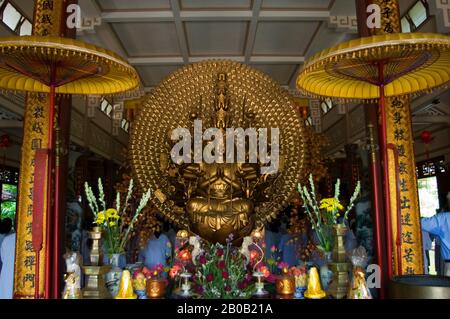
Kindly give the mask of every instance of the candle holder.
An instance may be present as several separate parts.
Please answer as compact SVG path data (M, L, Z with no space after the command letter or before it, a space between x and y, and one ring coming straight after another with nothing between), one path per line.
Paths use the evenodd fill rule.
M82 292L85 299L109 299L112 297L109 291L107 290L104 275L110 271L111 267L110 265L103 265L102 261L103 257L101 246L102 230L98 227L94 227L93 231L89 232L89 237L92 241L92 248L90 254L90 265L84 265L82 268L84 275L85 273L87 283L85 287Z
M254 276L257 280L257 282L255 284L256 291L254 294L255 297L264 297L268 296L269 293L264 289L264 281L263 283L264 274L261 272L257 271L253 273L253 278Z
M192 296L191 289L191 284L189 281L189 279L193 276L188 272L184 272L180 274L180 276L182 279L181 291L180 291L179 295L182 297L187 298Z

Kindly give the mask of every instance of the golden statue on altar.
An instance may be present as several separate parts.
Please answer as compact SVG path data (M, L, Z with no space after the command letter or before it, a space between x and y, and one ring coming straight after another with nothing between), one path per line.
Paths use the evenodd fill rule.
M234 146L232 161L223 161L227 141L226 136L226 129L233 124L228 113L229 105L229 99L227 95L226 74L219 72L217 83L217 94L215 102L215 112L212 117L214 127L220 131L221 138L218 142L217 150L223 159L212 163L201 162L197 163L172 162L165 166L166 157L162 159L161 167L166 167L166 173L169 180L173 175L172 185L178 184L178 189L183 189L186 202L186 212L189 223L189 229L193 232L200 235L205 239L212 242L226 243L227 238L232 235L233 241L237 243L250 234L255 225L254 208L257 202L266 199L264 194L271 191L272 182L278 174L260 174L259 169L261 161L258 157L255 163L238 162L236 154L239 144ZM246 120L246 129L251 127L252 114L248 115L243 104L243 116ZM198 113L194 112L190 115L192 121L201 120ZM250 158L249 149L245 154L246 159ZM211 143L211 141L202 141L202 145ZM191 158L195 156L191 153Z
M153 189L155 196L153 203L168 220L211 242L225 243L231 234L234 244L238 244L255 229L274 218L281 209L288 204L294 194L297 182L305 176L304 168L307 158L304 146L305 138L305 125L296 112L292 97L269 77L261 72L239 63L230 61L207 61L184 67L167 78L150 94L138 114L131 136L130 158L134 174L141 187ZM229 130L236 133L230 148ZM182 134L188 133L189 138L180 138ZM174 152L176 145L184 146ZM260 151L262 143L265 147L264 152ZM209 153L215 160L206 158Z

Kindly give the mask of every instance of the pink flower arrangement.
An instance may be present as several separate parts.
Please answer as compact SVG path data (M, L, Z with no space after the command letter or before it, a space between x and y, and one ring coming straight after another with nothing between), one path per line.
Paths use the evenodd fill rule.
M172 277L172 279L178 276L183 268L182 266L178 264L174 264L170 270L169 271L169 275L171 279Z
M279 262L278 264L278 268L282 270L287 269L289 269L289 264L285 262Z

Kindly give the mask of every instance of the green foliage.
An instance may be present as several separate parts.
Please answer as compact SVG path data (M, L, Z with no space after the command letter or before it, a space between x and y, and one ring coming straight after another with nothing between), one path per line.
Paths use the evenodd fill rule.
M196 271L196 282L197 286L201 287L203 298L210 299L221 299L250 298L254 290L254 285L251 281L252 277L245 267L245 260L237 248L233 247L229 244L225 246L219 244L215 244L205 248L204 254L199 257L198 265Z
M16 210L16 202L14 201L6 201L1 203L1 219L8 218L9 218L14 221L15 220Z

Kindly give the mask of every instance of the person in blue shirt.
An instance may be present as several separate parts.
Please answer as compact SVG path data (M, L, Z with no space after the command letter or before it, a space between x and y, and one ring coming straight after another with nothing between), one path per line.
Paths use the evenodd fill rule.
M171 257L172 253L172 246L170 241L168 237L159 230L154 232L151 236L147 243L145 248L141 252L139 257L139 261L143 262L146 267L151 270L155 268L159 265L167 266L167 260Z
M295 234L285 234L283 235L282 235L280 240L279 249L281 252L281 257L282 261L286 263L290 266L296 266L299 262L298 254L299 244L299 240Z
M428 232L422 230L422 242L423 246L424 264L424 274L428 274L429 273L430 257L429 252L432 248L432 241Z
M422 218L421 222L421 226L422 230L436 236L440 238L441 244L441 252L442 256L445 261L445 266L444 275L450 277L450 212L442 212L444 213L439 213L432 217L428 218Z
M0 247L5 237L9 235L12 231L13 222L12 221L10 218L5 218L2 220L0 220ZM2 268L2 259L0 255L0 272Z
M2 269L0 273L0 299L12 299L13 297L14 268L15 253L16 233L11 233L5 237L1 245L0 250L0 255L2 259L3 263Z

